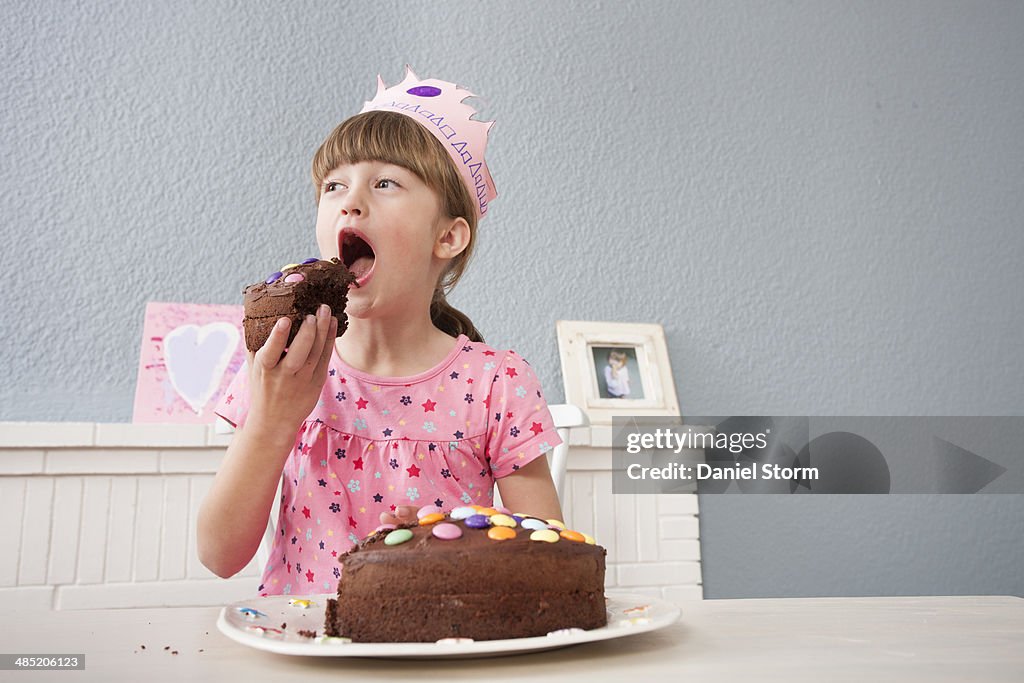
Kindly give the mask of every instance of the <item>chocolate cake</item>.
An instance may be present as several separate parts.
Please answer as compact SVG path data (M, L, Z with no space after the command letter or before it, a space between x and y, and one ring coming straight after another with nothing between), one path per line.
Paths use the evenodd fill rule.
M593 629L607 625L604 594L605 550L587 535L562 529L560 523L507 514L489 508L463 507L446 514L425 515L418 523L379 529L339 559L343 566L336 599L328 600L325 629L328 636L351 638L353 642L431 642L452 638L487 640L541 636L560 629Z
M293 321L286 346L291 344L306 315L315 315L320 304L327 304L331 309L331 314L339 320L337 336L341 336L348 324L344 311L347 301L347 289L356 279L336 257L329 261L310 258L299 264L291 264L272 274L263 282L248 286L244 290L244 316L243 323L247 350L256 351L264 345L276 321L282 317L289 317Z

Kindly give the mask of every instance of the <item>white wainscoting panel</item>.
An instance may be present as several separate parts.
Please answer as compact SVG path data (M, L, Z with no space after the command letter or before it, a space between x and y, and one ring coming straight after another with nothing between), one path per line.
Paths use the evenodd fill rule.
M226 580L213 575L197 559L195 531L199 506L210 486L230 436L199 426L62 423L0 423L0 499L12 514L8 524L0 525L0 574L0 599L11 608L74 609L224 604L255 595L262 568L255 557L237 576ZM573 431L562 504L566 525L591 534L608 550L606 586L678 601L702 598L698 507L696 495L612 495L611 450L606 434L591 439L588 428Z
M703 598L702 587L697 496L693 494L613 495L611 469L589 470L598 455L593 449L574 446L570 454L563 508L566 524L571 528L591 533L607 551L606 587L650 595L675 602Z

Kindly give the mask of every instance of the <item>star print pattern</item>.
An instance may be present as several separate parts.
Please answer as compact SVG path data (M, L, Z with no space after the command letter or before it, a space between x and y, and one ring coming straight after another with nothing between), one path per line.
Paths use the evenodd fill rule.
M319 403L301 426L282 473L282 491L274 544L260 583L260 595L334 593L339 573L338 557L378 526L381 512L393 512L397 506L433 503L443 508L466 504L492 504L494 480L511 474L560 443L539 384L529 364L513 351L503 351L461 336L446 359L432 369L413 377L394 378L374 377L348 367L334 355ZM214 412L233 424L243 425L249 409L248 377L244 366Z

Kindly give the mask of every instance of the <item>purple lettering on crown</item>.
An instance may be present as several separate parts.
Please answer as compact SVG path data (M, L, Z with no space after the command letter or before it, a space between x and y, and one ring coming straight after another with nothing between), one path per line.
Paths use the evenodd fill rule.
M429 110L423 108L418 104L411 104L394 101L389 106L413 114L417 114L425 118L438 129L440 134L449 140L457 134L456 130L449 124L444 123L444 115L435 113Z
M431 110L421 109L415 113L427 119L429 122L434 123L434 119L435 115Z
M459 142L451 144L451 146L459 155L464 165L470 163L473 158L472 154L466 150L467 144L464 140Z

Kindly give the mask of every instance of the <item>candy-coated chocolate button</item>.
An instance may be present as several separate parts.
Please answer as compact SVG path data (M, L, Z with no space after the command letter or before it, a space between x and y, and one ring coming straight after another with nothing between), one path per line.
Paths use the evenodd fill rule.
M498 541L511 539L516 537L516 531L512 528L501 526L495 526L488 530L487 534L490 539Z
M535 530L547 529L548 525L543 521L533 518L524 518L519 525L526 529Z
M563 530L566 528L565 524L561 520L553 519L549 519L545 521L550 525L556 527L561 530Z
M253 608L245 607L239 607L235 609L248 619L254 619L262 617L267 617L267 615Z
M320 259L314 258L309 258L305 260L304 260L301 265L305 265L314 263L318 261Z
M425 526L439 522L444 519L444 514L440 513L432 513L424 516L419 519L419 525Z
M511 516L512 512L507 508L503 506L500 506L496 508L499 513Z
M408 529L397 529L390 532L384 539L384 543L389 546L398 545L407 541L413 537L412 531Z
M479 509L478 508L478 513L484 515L489 516L499 514L497 510L493 508L489 507L484 507Z
M282 271L297 267L300 264L292 263L282 267Z
M305 280L305 276L301 273L291 273L284 278L285 283L300 282Z
M475 514L465 519L465 523L468 527L480 529L490 527L489 517L481 514Z
M463 534L462 530L458 525L447 522L435 525L432 529L432 534L436 537L443 540L452 540L460 538Z
M383 524L374 529L374 533L382 531L388 531L396 529L396 525L392 524Z
M542 541L550 543L554 543L558 541L559 537L558 533L550 529L541 529L532 532L530 536L530 540L537 541Z
M516 521L511 517L505 514L497 514L490 516L490 523L494 526L508 527L513 528L517 526Z
M270 284L276 281L282 277L283 273L279 271L272 273L266 280L264 284Z
M588 544L593 545L597 544L595 538L585 533L583 533L584 541Z
M417 511L417 518L421 519L427 515L436 513L441 512L439 508L433 504L429 504L422 507Z
M461 507L457 507L452 510L450 514L450 518L457 520L463 520L477 513L473 508L465 506Z
M577 542L584 542L585 539L582 533L571 530L563 530L560 532L560 536L569 540Z

